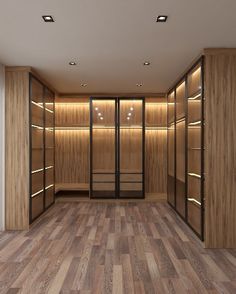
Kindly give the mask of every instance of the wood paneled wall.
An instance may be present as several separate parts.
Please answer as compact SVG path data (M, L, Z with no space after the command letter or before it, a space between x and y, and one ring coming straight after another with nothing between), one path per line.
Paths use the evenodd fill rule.
M148 97L146 100L146 126L151 128L146 131L146 164L145 168L146 174L146 192L152 194L166 194L167 190L167 133L166 129L167 123L167 102L165 98ZM85 130L75 131L66 130L58 131L56 133L56 183L89 183L89 131ZM56 118L56 127L71 127L81 125L89 125L89 110L88 97L82 98L64 98L56 98L56 108L55 112ZM94 167L98 166L99 160L103 162L104 158L100 156L94 158ZM97 134L107 135L111 130L96 130ZM129 130L122 130L121 143L125 140L126 134ZM131 155L130 161L126 161L128 168L134 163ZM101 151L104 147L104 142L100 136L101 147ZM111 125L113 119L103 122ZM104 112L106 112L101 105L96 105ZM121 144L126 150L129 145L125 144ZM139 166L134 165L132 169L138 169ZM139 132L139 130L133 130L133 132ZM126 170L126 165L122 167ZM112 167L108 166L109 171ZM108 117L105 114L105 119ZM156 127L160 129L153 129ZM138 164L139 161L134 162Z
M6 115L6 143L5 147L6 157L5 166L6 170L5 183L6 207L6 230L20 230L29 228L29 72L24 70L21 71L13 70L6 68L6 103L5 107Z
M55 124L56 128L55 137L55 178L56 184L75 183L89 183L89 129L73 130L73 127L89 126L89 99L86 97L78 99L74 98L72 100L64 98L63 99L57 98L55 105ZM57 130L58 127L62 127L69 128L66 130Z
M145 180L146 189L146 193L155 194L163 194L166 198L167 188L167 99L163 98L153 98L147 97L146 100L145 115L146 113L146 125L147 127L145 137L146 137L145 158L146 167L145 168L146 177Z
M218 50L211 49L205 51L205 118L206 122L205 133L205 171L206 175L205 184L205 243L206 247L221 247L226 248L232 247L236 248L236 146L236 133L235 129L236 123L236 49L228 49Z

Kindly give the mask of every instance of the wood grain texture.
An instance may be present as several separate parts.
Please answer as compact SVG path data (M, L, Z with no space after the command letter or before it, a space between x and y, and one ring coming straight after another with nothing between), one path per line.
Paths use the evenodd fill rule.
M167 193L167 133L167 129L155 129L155 127L160 127L167 128L167 98L151 97L147 97L145 100L145 127L154 127L145 130L145 189L146 193L151 193L162 194Z
M236 247L236 174L236 150L235 146L236 138L235 126L236 122L236 54L235 50L214 52L206 51L205 62L205 117L206 121L205 142L206 151L205 160L205 170L206 174L205 195L206 202L205 215L205 242L207 247Z
M146 193L167 193L167 159L166 161L167 155L167 131L163 130L146 130L146 155L145 159L146 167L145 181L146 187Z
M8 232L0 233L0 293L50 293L54 294L61 293L111 294L115 293L136 294L203 293L215 294L220 293L234 294L236 290L236 250L218 250L204 249L201 243L192 232L179 218L167 204L161 203L149 203L133 201L113 202L105 201L93 203L89 202L77 203L59 203L55 205L33 224L28 232Z
M18 72L10 71L6 71L6 104L5 108L6 114L6 143L5 147L6 153L6 160L5 164L6 170L6 180L5 184L6 194L6 230L24 230L29 228L29 73L23 70Z
M56 131L55 138L55 161L56 183L88 183L89 179L89 130L68 130L64 131L60 131Z

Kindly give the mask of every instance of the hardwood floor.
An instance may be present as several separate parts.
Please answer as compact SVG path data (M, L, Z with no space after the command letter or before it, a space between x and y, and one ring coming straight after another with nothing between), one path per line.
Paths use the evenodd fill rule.
M57 203L37 221L32 226L28 232L4 232L0 234L0 293L27 293L31 294L42 293L80 293L84 294L113 293L138 293L181 293L236 293L236 250L216 250L204 249L201 243L191 231L165 203L152 202L108 203L99 203L84 202L80 203Z

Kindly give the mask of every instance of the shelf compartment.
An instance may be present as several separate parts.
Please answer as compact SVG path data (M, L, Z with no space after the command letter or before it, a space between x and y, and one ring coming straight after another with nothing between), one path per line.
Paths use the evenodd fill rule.
M33 220L39 216L44 210L44 193L42 192L35 196L36 197L31 198L31 205L32 207L31 216Z
M89 184L87 183L56 183L55 188L55 193L59 192L60 191L89 191Z
M201 181L198 180L200 179L193 177L188 177L188 195L196 195L201 195ZM198 200L201 201L200 196Z
M39 191L44 189L44 173L42 170L41 172L35 173L31 175L31 191L32 195L33 195Z
M48 208L54 201L54 186L51 187L45 191L45 207Z
M31 152L31 170L36 170L44 168L44 150L42 149L32 149Z
M193 229L200 235L201 233L201 220L202 222L201 215L201 205L200 205L194 201L189 201L189 199L187 203L188 213L188 222Z

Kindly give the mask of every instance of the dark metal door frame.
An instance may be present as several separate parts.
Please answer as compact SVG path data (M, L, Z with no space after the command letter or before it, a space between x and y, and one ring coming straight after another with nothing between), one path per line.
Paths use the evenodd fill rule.
M145 98L143 97L90 97L90 199L124 199L128 198L129 199L133 198L136 199L140 199L145 198ZM141 100L142 102L142 174L142 197L120 197L120 100ZM94 197L93 192L93 100L115 100L115 197Z

